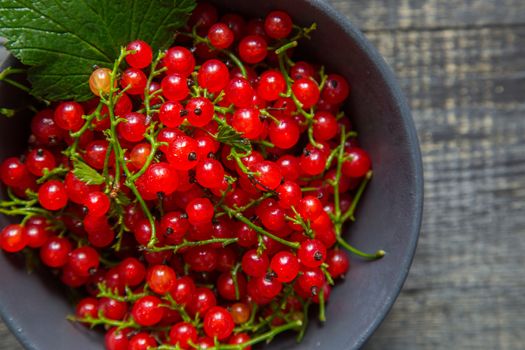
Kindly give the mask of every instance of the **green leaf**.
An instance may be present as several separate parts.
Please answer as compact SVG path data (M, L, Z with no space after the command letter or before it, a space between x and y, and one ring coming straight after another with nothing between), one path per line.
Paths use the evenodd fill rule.
M111 68L113 63L118 56L120 47L138 38L149 43L155 51L165 49L172 43L173 30L183 25L195 5L195 0L70 0L66 1L46 0L0 0L0 35L7 38L6 48L25 64L31 66L27 76L33 87L32 95L51 100L61 100L68 99L85 100L92 97L88 84L88 80L94 66Z
M74 160L74 165L73 174L80 180L88 184L101 184L105 182L104 176L99 173L84 162L78 160Z
M217 141L228 145L240 153L249 153L252 149L251 144L249 140L245 138L232 127L226 123L220 123L217 134L213 136Z

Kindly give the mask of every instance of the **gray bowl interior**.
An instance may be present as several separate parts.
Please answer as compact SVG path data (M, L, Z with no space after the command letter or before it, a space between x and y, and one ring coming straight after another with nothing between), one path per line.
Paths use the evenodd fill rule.
M421 219L423 190L421 161L417 138L409 110L391 72L382 59L357 29L353 28L341 15L323 1L306 0L268 1L220 0L214 2L248 15L264 14L276 7L288 11L296 21L305 25L315 21L319 28L313 35L312 40L303 42L306 52L314 59L348 78L352 86L352 94L348 106L348 111L360 135L361 144L371 153L374 169L374 177L358 209L357 222L351 226L347 235L349 242L366 251L386 250L387 254L381 261L367 262L352 258L350 271L345 281L334 288L327 310L327 323L322 326L313 318L304 341L298 346L292 337L278 337L269 347L276 350L293 349L353 349L361 346L382 321L397 296L406 277L415 251ZM101 335L69 322L64 317L73 311L62 293L55 285L56 281L45 274L27 274L22 263L15 258L0 253L0 274L3 278L0 294L0 313L10 328L27 349L80 349L91 350L103 348ZM0 159L17 154L22 150L26 140L29 119L10 119L0 118ZM23 98L6 85L0 85L0 106L22 103ZM6 55L0 52L0 61L7 65ZM0 225L9 223L6 217L0 217Z

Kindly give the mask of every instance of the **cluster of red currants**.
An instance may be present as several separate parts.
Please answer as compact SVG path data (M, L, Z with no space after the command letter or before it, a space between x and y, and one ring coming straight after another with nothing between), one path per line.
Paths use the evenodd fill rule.
M366 257L378 257L359 252L341 239L343 223L353 218L356 205L371 175L369 158L340 108L350 93L349 83L340 75L324 73L324 68L305 61L293 61L293 48L315 28L298 28L284 11L272 11L263 19L246 20L232 12L219 17L216 7L201 2L190 17L186 31L177 36L175 45L155 57L149 44L139 40L129 43L113 67L96 69L88 82L96 98L86 102L63 102L37 113L32 120L29 150L22 156L5 159L0 166L0 178L8 188L8 199L1 203L0 213L22 217L22 222L5 227L0 235L1 249L15 253L27 247L38 249L43 264L56 270L65 286L82 289L89 295L78 302L75 319L87 325L103 325L107 328L106 345L108 350L169 349L245 349L291 328L303 334L310 303L319 304L320 318L324 320L324 304L329 298L332 284L349 269L349 260L341 246Z

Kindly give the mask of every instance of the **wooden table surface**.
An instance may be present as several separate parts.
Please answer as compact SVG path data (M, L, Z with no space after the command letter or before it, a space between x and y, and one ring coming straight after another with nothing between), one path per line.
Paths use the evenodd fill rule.
M420 138L425 170L425 215L417 254L407 282L391 313L364 348L371 349L525 349L525 0L328 0L361 28L390 64L409 100ZM12 335L0 325L0 349L16 350L21 349Z

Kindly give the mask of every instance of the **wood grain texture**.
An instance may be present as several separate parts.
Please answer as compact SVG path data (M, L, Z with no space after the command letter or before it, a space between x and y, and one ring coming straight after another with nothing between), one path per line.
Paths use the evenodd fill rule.
M525 299L522 294L525 288L525 176L525 1L333 1L334 4L358 25L384 56L395 72L412 108L421 143L425 172L425 211L422 233L414 264L402 293L389 316L367 344L366 349L525 349Z
M365 349L525 349L525 225L525 0L329 0L344 14L360 27L384 56L395 72L412 108L422 147L425 171L425 212L422 233L414 264L402 293L388 317L366 345ZM0 324L0 349L21 350L12 335Z
M525 23L525 2L521 0L328 0L332 4L361 28L366 31L387 30L403 30L452 28L477 26L498 27Z

